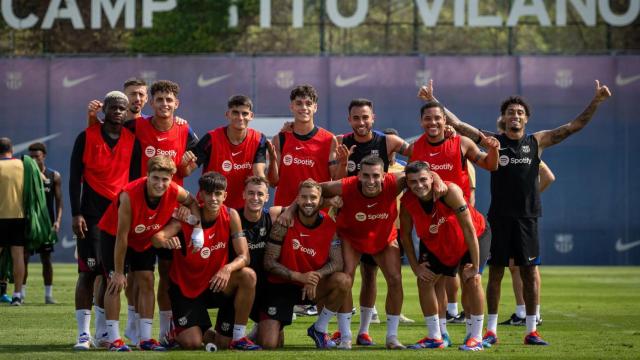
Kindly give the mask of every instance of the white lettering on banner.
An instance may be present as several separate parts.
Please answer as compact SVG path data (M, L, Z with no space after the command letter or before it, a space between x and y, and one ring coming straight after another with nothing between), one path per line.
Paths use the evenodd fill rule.
M125 14L124 24L126 29L135 29L135 0L117 0L114 5L111 0L92 0L91 17L91 29L97 29L101 28L102 21L101 20L102 9L111 28L115 28L119 18L124 10Z
M541 26L566 26L570 6L577 16L587 27L594 27L599 13L606 24L619 27L626 26L634 22L640 14L640 0L628 0L625 13L613 13L611 6L612 0L558 0L548 3L555 9L547 8L542 0L515 0L505 18L503 14L480 14L480 0L455 0L449 3L442 0L414 0L424 27L433 27L437 26L444 5L453 7L453 23L455 27L514 27L519 25L520 18L534 16ZM56 20L69 20L74 29L84 29L85 25L79 6L84 7L90 6L90 22L92 30L102 28L102 13L107 19L108 26L114 29L124 14L124 29L135 29L136 0L95 0L89 1L65 0L50 0L40 28L47 30L52 28ZM366 19L370 6L368 0L357 0L354 12L347 16L340 12L337 0L324 0L328 19L338 28L353 28L362 24ZM9 27L17 30L34 28L41 19L32 12L21 18L16 15L17 2L12 0L0 0L2 17ZM142 28L153 28L153 14L175 10L177 4L177 0L142 0ZM304 25L304 0L291 0L291 27L301 29ZM271 0L259 0L259 28L271 28L272 4ZM229 8L229 27L237 27L241 16L237 4L231 4ZM555 24L550 20L549 11L555 11Z
M110 27L114 29L124 11L124 28L129 29L135 29L135 0L118 0L114 1L110 0L94 0L90 2L81 0L80 5L84 8L90 3L91 29L102 29L101 13L104 12ZM70 20L74 29L85 29L84 22L76 0L64 0L64 7L63 0L50 0L40 28L46 30L51 29L56 20ZM22 18L16 16L13 0L1 0L1 9L2 17L9 27L19 30L34 28L41 18L31 13ZM153 28L153 17L155 12L164 12L173 10L177 4L176 0L142 0L142 28Z

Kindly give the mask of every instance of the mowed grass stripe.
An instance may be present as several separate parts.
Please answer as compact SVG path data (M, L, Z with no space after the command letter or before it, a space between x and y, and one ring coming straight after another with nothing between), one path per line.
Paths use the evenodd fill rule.
M248 359L259 358L264 360L288 358L295 359L310 359L336 357L343 359L412 358L419 357L457 359L473 357L504 359L582 359L589 358L612 359L640 359L640 267L542 267L542 316L544 321L538 330L551 345L544 348L523 346L524 327L498 326L499 345L480 353L469 354L456 350L464 336L464 325L449 325L448 329L456 346L446 350L388 351L383 349L386 329L384 322L384 300L387 292L383 277L379 273L377 307L384 323L371 325L371 334L377 345L371 348L354 347L353 351L317 351L306 334L306 329L316 317L299 317L292 326L286 328L286 348L280 351L245 353L225 351L213 354L202 351L175 351L167 353L135 352L121 355L111 354L103 350L93 350L83 353L75 353L71 349L76 337L76 328L74 310L74 292L77 273L74 264L55 264L54 294L58 305L45 305L40 264L32 264L26 302L23 307L10 307L3 303L0 308L0 359L38 359L103 358L115 356L125 356L129 358L239 358ZM403 313L416 320L415 324L399 326L399 339L406 345L416 341L425 335L425 327L418 300L415 278L409 267L403 267L404 300ZM515 308L508 271L503 282L499 322L507 319ZM355 337L358 327L359 313L353 319L352 329ZM126 320L126 304L123 299L121 331ZM354 290L357 299L360 282L357 278ZM155 334L158 330L158 321L154 321ZM335 331L336 325L334 320L329 327ZM216 310L211 310L214 322Z

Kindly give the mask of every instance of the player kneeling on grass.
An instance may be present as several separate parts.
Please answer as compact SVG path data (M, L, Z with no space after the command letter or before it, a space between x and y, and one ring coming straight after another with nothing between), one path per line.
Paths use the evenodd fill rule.
M172 159L164 156L155 156L148 161L147 176L127 184L106 211L99 224L101 230L101 245L103 265L108 276L107 288L105 296L106 323L110 351L130 351L129 347L121 340L119 332L120 292L126 287L125 264L132 273L137 286L136 305L141 317L138 324L140 331L140 341L137 346L141 350L163 351L167 350L151 337L155 301L154 284L154 267L157 255L150 239L171 219L173 211L179 204L189 207L196 214L198 210L197 202L185 189L173 182L172 178L176 171L176 167ZM197 231L193 231L192 237L202 241L202 229L198 226Z
M343 266L341 243L335 238L336 224L326 213L320 211L322 192L320 185L312 179L307 179L299 185L296 203L297 208L292 227L288 228L279 224L274 224L271 232L270 241L267 245L264 263L265 270L270 271L268 289L259 325L258 341L264 348L273 349L284 343L279 331L285 326L291 324L294 305L316 303L323 304L324 308L320 313L317 321L308 328L307 333L314 341L317 348L331 348L336 346L327 333L328 323L338 310L350 288L351 282L349 276L341 271ZM278 213L282 210L276 209Z
M426 162L416 161L409 164L405 169L408 191L403 196L401 202L401 238L412 269L418 279L419 298L429 335L410 347L416 349L445 347L439 325L438 312L438 303L435 289L439 282L444 287L442 275L455 277L458 270L462 281L462 298L464 307L471 315L471 325L467 329L467 338L459 350L474 351L483 350L482 337L484 293L482 287L480 273L480 264L484 264L488 256L490 245L490 232L481 214L465 202L461 188L451 182L445 182L448 189L440 199L434 200L432 188L433 177ZM414 224L420 240L419 259L416 258L411 234Z
M249 266L250 262L247 241L242 230L240 217L236 210L226 207L223 203L227 196L227 182L224 176L216 172L206 172L199 180L198 198L203 204L197 213L202 220L203 239L199 242L193 240L192 234L199 230L192 225L174 219L152 238L154 246L160 248L174 249L173 258L169 274L170 280L169 292L175 326L175 340L179 346L185 349L195 349L202 348L203 344L215 343L218 349L259 350L260 346L256 345L244 335L246 326L255 295L256 274ZM211 330L212 326L207 309L219 308L215 331ZM234 259L229 259L230 244L236 255Z

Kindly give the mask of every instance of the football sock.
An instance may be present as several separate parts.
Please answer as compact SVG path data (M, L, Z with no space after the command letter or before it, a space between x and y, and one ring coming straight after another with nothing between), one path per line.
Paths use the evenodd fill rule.
M400 317L399 315L394 315L386 314L387 320L387 333L386 335L387 339L393 336L397 337Z
M442 338L440 328L438 315L434 315L432 316L425 316L424 319L426 324L428 335L429 338L434 339L440 339Z
M532 332L536 331L536 315L526 315L526 320L527 334L529 334Z
M482 332L484 317L484 315L471 315L471 336L477 340L481 340L482 338Z
M454 317L458 315L458 306L457 302L453 303L448 303L447 306L447 312L450 314L448 315L454 316Z
M350 327L351 323L352 313L350 312L346 312L348 313L339 313L337 314L338 324L338 329L340 332L342 341L343 340L350 340L352 339L352 335Z
M327 333L328 331L328 324L332 317L336 316L336 312L331 311L326 308L328 307L324 307L320 313L316 322L314 326L316 330L323 333Z
M516 305L516 311L515 309L516 316L518 316L520 318L525 318L526 314L526 309L525 305Z
M242 339L245 335L246 329L246 325L234 324L233 331L233 336L232 340L234 341Z
M45 297L52 297L52 285L45 285Z
M497 334L497 330L498 314L488 314L487 321L487 330Z
M369 328L373 314L376 308L372 308L360 306L360 327L358 333L358 334L367 333L369 332Z
M106 325L108 336L108 341L112 343L117 340L120 339L119 328L119 321L117 320L106 320Z
M76 311L76 315L77 327L78 335L86 334L90 335L90 331L91 311L88 309L81 309Z
M138 321L139 334L140 338L139 339L140 342L145 341L151 339L152 330L152 326L153 322L152 318L140 318L139 323Z

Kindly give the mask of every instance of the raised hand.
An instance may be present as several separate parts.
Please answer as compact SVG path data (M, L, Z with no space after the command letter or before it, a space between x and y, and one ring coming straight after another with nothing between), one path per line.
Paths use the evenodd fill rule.
M599 81L600 80L595 80L596 86L596 90L595 94L594 99L599 102L602 102L608 99L612 95L609 89L606 85L601 85Z

